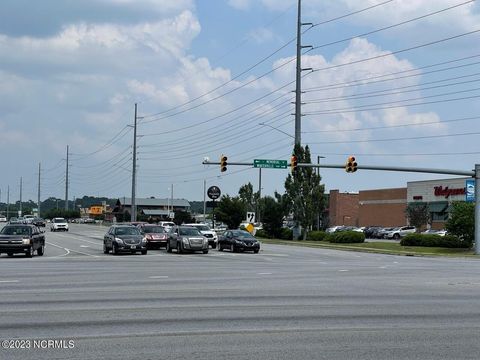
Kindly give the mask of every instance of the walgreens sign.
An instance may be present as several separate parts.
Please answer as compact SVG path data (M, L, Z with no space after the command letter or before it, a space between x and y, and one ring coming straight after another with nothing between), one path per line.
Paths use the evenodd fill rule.
M466 192L465 188L450 188L447 186L445 187L441 186L437 186L435 187L434 188L434 194L435 196L448 198L451 196L461 195L465 195L467 193Z

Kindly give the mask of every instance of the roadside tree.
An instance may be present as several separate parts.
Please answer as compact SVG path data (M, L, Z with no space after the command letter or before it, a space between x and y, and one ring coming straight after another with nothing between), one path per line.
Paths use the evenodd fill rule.
M246 211L246 206L244 202L238 197L230 197L229 195L225 195L221 197L215 210L215 216L217 221L221 221L227 225L229 229L237 229L242 221L245 217Z
M421 202L417 203L410 203L405 210L405 212L411 226L415 226L418 232L424 225L430 224L430 220L430 216L428 206L428 204Z
M460 238L469 243L470 247L474 243L475 223L475 207L474 203L464 202L452 202L452 209L450 213L450 217L446 223L446 229L449 234L458 236Z

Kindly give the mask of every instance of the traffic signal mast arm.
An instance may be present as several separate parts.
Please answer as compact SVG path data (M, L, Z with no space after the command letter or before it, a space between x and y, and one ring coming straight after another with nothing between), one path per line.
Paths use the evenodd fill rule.
M475 170L465 171L449 169L422 168L406 167L393 167L383 166L363 165L359 165L356 167L360 170L381 170L385 171L408 172L429 173L442 174L464 176L475 177ZM298 163L297 167L327 168L332 168L345 169L345 164L318 164L302 163ZM243 166L254 166L254 162L230 162L229 160L228 165ZM208 165L220 165L220 162L213 162L204 160L201 164ZM287 164L290 166L292 164Z
M429 173L442 174L453 175L466 176L475 177L475 170L465 171L449 169L420 168L408 167L393 167L385 166L363 165L357 165L358 170L379 170L384 171L407 172ZM318 164L302 163L298 163L298 167L326 168L332 168L345 169L345 164L335 165L337 164Z

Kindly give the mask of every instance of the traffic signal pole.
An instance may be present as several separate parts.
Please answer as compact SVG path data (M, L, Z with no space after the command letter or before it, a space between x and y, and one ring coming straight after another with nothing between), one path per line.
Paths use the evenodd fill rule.
M470 171L465 171L449 169L424 168L408 167L379 166L369 165L357 165L357 169L362 170L391 171L398 172L409 172L426 173L463 176L472 177L475 179L475 229L474 233L475 239L475 254L480 256L480 164L475 164L475 169ZM345 164L322 164L298 163L296 167L325 168L330 168L345 169ZM247 166L253 166L254 162L229 162L228 165ZM206 160L201 163L207 165L219 165L219 162L211 162Z

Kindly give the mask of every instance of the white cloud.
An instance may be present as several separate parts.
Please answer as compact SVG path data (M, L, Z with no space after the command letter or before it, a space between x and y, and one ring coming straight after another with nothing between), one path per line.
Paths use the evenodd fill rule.
M236 9L241 10L246 10L250 8L251 4L251 0L229 0L228 3L231 6Z

